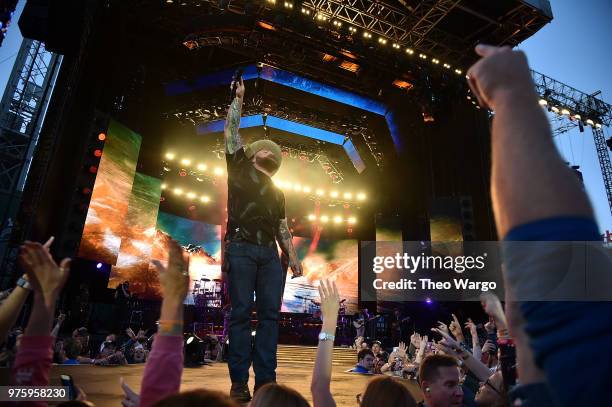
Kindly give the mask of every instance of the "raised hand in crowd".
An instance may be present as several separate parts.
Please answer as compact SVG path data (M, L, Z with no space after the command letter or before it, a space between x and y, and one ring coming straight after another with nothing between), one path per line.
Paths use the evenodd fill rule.
M418 349L421 339L421 337L419 333L414 332L411 336L410 339L410 343L417 349Z
M399 342L397 354L403 361L406 361L407 359L407 347L405 343L403 342Z
M461 343L442 331L436 328L432 328L432 331L439 333L443 338L436 345L437 348L447 354L456 358L464 363L476 376L479 380L484 381L490 376L490 370L479 360L475 359L471 352L468 351Z
M333 346L336 329L337 319L339 307L339 294L335 282L327 280L321 280L318 288L320 297L322 317L323 321L311 383L311 390L313 401L315 407L335 407L336 403L332 396L330 388L332 369Z
M121 404L124 407L138 407L140 404L140 396L134 391L133 391L121 376L120 381L121 388L124 394L124 398L122 399Z
M486 292L480 296L481 304L486 314L492 317L498 330L507 329L507 323L505 314L499 298L494 294L490 292Z
M32 288L28 275L24 274L18 281L16 287L11 292L6 294L7 296L2 302L0 309L0 343L5 341L11 329L15 324L22 308L27 299ZM52 235L42 246L47 252L54 241L54 237ZM20 265L25 272L27 266L21 263L24 259L21 255L18 259Z
M451 314L453 319L449 325L449 329L452 334L459 342L464 342L465 344L465 340L461 326L461 325L455 314Z
M470 317L468 320L465 324L465 328L469 330L472 341L472 351L475 358L479 360L481 359L481 352L480 345L477 328L475 324Z
M437 321L438 325L437 328L447 333L448 334L450 333L448 325L443 322L439 321ZM452 322L451 323L452 325Z
M161 261L155 260L152 261L159 274L159 278L163 299L160 320L160 325L159 334L164 335L182 335L183 315L183 303L189 288L189 257L177 242L173 240L169 243L169 257L167 266L162 265Z
M481 349L482 354L490 354L494 353L496 349L496 345L490 340L486 340Z

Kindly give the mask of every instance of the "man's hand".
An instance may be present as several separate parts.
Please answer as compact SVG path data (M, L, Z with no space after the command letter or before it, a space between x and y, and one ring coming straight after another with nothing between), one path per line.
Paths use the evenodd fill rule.
M398 346L398 350L397 353L399 357L403 360L406 360L407 356L407 348L404 342L400 342Z
M292 272L292 277L295 278L300 277L303 275L303 271L302 266L299 260L296 258L297 259L290 260L289 263L289 267L291 268Z
M499 47L480 44L475 47L476 53L483 57L468 70L467 74L469 86L478 100L481 107L495 110L495 104L501 100L501 95L510 94L521 95L522 100L533 100L533 104L537 104L537 96L535 92L526 56L522 51L513 51L509 46Z
M498 329L504 329L507 327L507 323L503 308L501 304L500 299L494 294L490 292L486 292L480 296L481 304L486 314L493 318Z
M416 348L418 348L420 345L421 337L419 333L414 332L411 336L410 339L411 344Z
M438 322L438 326L437 328L449 334L449 330L448 326L444 323L440 321L436 321Z
M245 90L245 88L242 77L241 77L239 82L238 83L234 82L233 81L231 85L233 88L234 84L236 86L236 90L235 94L237 98L242 99L244 98Z
M187 294L189 286L189 256L183 250L179 244L172 239L169 243L169 258L167 267L165 267L157 260L152 261L159 273L159 280L161 285L162 293L164 300L176 304L182 304Z
M482 348L482 354L489 353L493 353L495 350L495 344L490 340L486 340Z
M321 280L318 288L320 297L321 304L320 307L322 316L323 324L328 326L325 328L329 329L333 325L334 333L335 330L339 308L339 294L335 282L327 280Z
M21 266L25 271L29 281L36 293L42 296L44 303L47 308L52 308L58 295L65 283L68 277L71 260L68 258L63 259L58 267L46 247L36 242L26 241L21 247L21 251L18 259ZM47 242L50 246L51 239Z

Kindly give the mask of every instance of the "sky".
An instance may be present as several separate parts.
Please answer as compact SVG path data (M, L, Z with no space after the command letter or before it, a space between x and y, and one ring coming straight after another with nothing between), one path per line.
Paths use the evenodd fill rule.
M612 16L612 1L608 0L552 0L551 5L554 17L553 21L518 47L527 53L531 67L535 70L587 93L602 90L601 99L612 104L612 78L611 74L612 58L610 51L612 40L612 25L608 21ZM584 177L585 188L593 204L597 220L601 231L612 230L612 216L604 188L602 176L591 133L588 127L583 134L576 129L556 137L555 142L562 156L572 165L579 165ZM22 39L17 24L18 19L26 0L20 0L12 24L0 50L0 92L3 93ZM609 128L603 127L607 139L612 134Z

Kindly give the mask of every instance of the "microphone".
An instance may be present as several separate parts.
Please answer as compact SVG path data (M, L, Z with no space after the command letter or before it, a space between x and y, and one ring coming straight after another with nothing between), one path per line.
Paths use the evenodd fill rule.
M231 92L230 97L230 102L233 101L236 96L236 89L241 79L243 74L243 70L240 68L235 71L235 72L232 78Z

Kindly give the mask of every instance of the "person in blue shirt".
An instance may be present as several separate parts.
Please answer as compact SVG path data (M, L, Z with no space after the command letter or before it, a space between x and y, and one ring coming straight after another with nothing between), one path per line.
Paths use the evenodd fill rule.
M373 353L370 349L364 349L359 352L357 358L358 362L355 367L350 372L356 373L369 374L373 373L375 357Z

